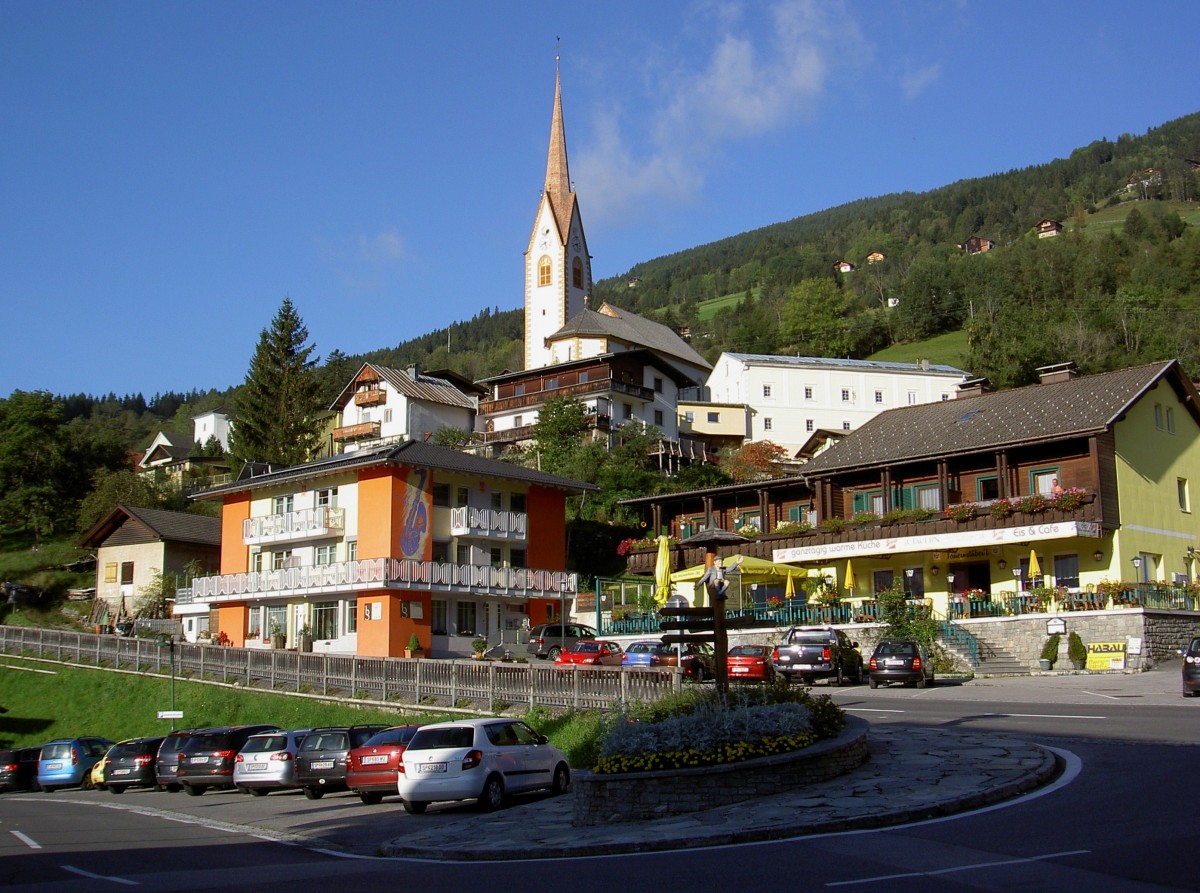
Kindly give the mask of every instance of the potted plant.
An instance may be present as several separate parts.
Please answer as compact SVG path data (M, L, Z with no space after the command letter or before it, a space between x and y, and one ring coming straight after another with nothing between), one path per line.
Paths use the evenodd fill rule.
M486 639L482 637L477 637L472 641L473 655L474 659L482 660L487 649L488 644Z
M1058 656L1059 646L1061 636L1057 632L1049 636L1040 654L1040 669L1047 672L1052 670Z
M423 656L424 652L418 637L416 633L412 633L404 652L405 658L419 658Z
M1071 631L1068 637L1068 657L1072 664L1074 670L1082 670L1086 667L1087 653L1087 649L1081 638L1076 631Z
M301 652L311 652L313 645L312 630L308 624L304 624L299 631L299 641L298 650Z
M281 650L286 647L286 635L278 624L272 623L270 627L270 638L271 644L274 649Z

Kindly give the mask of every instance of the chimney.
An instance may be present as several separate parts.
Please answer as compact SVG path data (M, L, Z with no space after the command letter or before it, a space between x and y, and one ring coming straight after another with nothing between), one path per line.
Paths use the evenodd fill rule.
M1078 376L1077 366L1073 360L1036 368L1041 384L1051 384L1071 380Z
M955 398L958 399L980 396L991 392L989 380L985 377L974 378L958 383Z
M420 367L416 364L412 364L407 367L406 372L412 381L417 382L420 372Z
M930 367L930 362L928 358L920 358L918 361L918 366L921 371L928 371Z

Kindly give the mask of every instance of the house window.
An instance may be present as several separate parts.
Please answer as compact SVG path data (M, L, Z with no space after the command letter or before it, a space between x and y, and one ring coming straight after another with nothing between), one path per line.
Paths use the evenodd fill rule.
M772 430L773 424L773 419L769 417L764 417L763 421L763 425L764 431L768 431Z
M578 384L584 384L589 381L589 377L588 372L584 371L579 373L578 380Z
M352 599L347 601L346 606L346 618L344 626L347 634L356 633L358 616L357 599Z
M546 380L543 387L543 390L553 390L559 388L559 379L556 377L551 377Z
M572 270L572 281L575 288L581 289L584 287L583 282L583 266L581 258L577 257L573 259Z
M516 415L513 420L513 427L514 429L522 427L523 423L523 415Z
M804 389L804 398L807 400L812 400L814 392L812 386L806 386Z
M461 636L476 636L477 627L478 603L471 601L457 601L456 606L456 635Z
M874 571L872 576L873 594L877 595L882 592L892 589L894 582L894 572L888 569Z
M904 590L907 598L924 598L925 593L923 575L923 569L918 567L904 569Z
M336 544L318 545L315 550L315 565L321 566L334 564L336 557Z
M1034 470L1030 472L1030 492L1046 496L1052 495L1058 484L1059 469L1055 468Z
M851 431L851 423L848 421L843 421L842 426L842 430L847 431Z
M653 380L653 390L657 393L661 393L663 390L663 379L660 377L655 377Z
M1053 569L1056 586L1075 590L1079 589L1079 560L1077 554L1055 555L1053 561Z
M282 496L273 498L273 514L280 515L290 513L293 511L294 500L292 495Z
M949 400L951 396L947 393L942 393L941 396L941 401L945 402Z
M494 546L490 547L489 554L490 565L494 567L502 566L503 560L502 547Z
M500 511L503 509L503 493L500 491L493 491L490 496L491 507L493 510Z
M469 545L461 544L456 547L456 563L460 565L471 564L471 550Z
M277 552L271 553L272 559L272 570L280 570L291 565L288 563L292 556L291 550L284 550Z
M538 262L538 286L543 287L551 285L552 279L552 264L549 256L542 256Z
M719 423L719 412L707 412L707 421L710 423Z
M805 428L806 432L810 432L814 431L815 424L813 419L807 419L805 422Z
M514 512L526 513L526 494L522 493L512 493L510 496L510 510Z
M464 486L456 487L455 500L455 507L463 507L468 505L469 493L469 489Z
M517 568L523 568L527 567L527 553L525 549L520 549L512 548L510 551L510 566Z
M257 573L262 572L264 568L264 554L270 554L261 552L252 553L252 570Z
M272 605L266 607L266 620L264 632L269 636L277 633L285 633L287 624L286 617L287 605Z
M313 605L312 614L312 622L313 638L317 640L327 640L337 638L337 624L338 606L336 602L321 602Z
M850 402L851 398L851 391L847 388L842 388L841 391L841 398L842 402Z
M434 483L432 489L432 504L435 506L449 507L450 503L450 489L448 484L442 484Z
M383 422L388 423L392 422L393 418L393 410L390 408L385 408L384 411Z
M694 423L694 413L691 411L685 411L684 416L684 421L689 424Z
M1178 503L1181 511L1190 513L1190 499L1187 479L1181 478L1177 478L1177 493Z
M884 395L882 390L874 390L874 400L875 404L882 405L884 402Z
M449 561L449 543L442 541L433 541L431 551L431 561L439 563L445 563Z
M123 585L132 585L134 581L134 562L121 562L120 583Z
M1174 416L1173 408L1168 407L1165 412L1166 430L1170 433L1175 433Z
M772 395L772 385L768 384L764 384L762 387L762 396L765 398L770 398Z
M918 393L915 391L907 391L907 401L909 405L916 405L918 402Z
M110 562L105 565L104 583L117 583L117 576L118 564L115 562Z
M999 482L998 477L993 475L980 477L976 479L976 497L977 501L982 501L993 500L999 498Z
M514 396L523 396L525 392L525 383L517 383L514 387Z
M433 599L431 603L431 634L444 636L448 634L447 621L448 613L446 600Z
M623 419L629 420L633 418L633 408L631 404L625 403L623 406Z
M936 485L915 487L916 503L917 507L922 508L936 510L941 509L941 495L940 490Z
M324 489L318 490L316 494L316 503L317 507L337 507L338 487Z
M654 410L654 424L659 427L663 426L663 420L664 418L663 411L659 410Z
M350 540L346 542L347 554L347 561L357 561L357 540Z

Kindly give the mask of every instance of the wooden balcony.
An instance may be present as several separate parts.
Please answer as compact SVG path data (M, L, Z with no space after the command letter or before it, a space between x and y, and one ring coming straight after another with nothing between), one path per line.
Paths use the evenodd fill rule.
M539 405L551 397L580 397L611 392L629 395L644 401L652 401L654 397L654 390L642 386L611 379L601 379L583 383L528 392L521 395L492 400L480 401L480 414L487 415Z
M335 428L333 434L333 441L338 442L347 442L366 439L379 438L381 431L381 422L369 422Z
M382 404L386 402L386 392L381 388L374 387L364 390L356 391L354 395L354 403L358 406L370 406Z

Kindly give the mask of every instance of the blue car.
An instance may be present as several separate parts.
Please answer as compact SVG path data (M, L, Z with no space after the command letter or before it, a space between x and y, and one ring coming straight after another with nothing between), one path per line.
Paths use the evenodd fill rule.
M664 647L659 640L643 640L633 642L628 645L623 653L622 660L622 665L626 667L650 667L660 665L660 658Z
M80 737L50 741L42 746L37 772L37 782L43 791L48 792L64 787L81 786L86 790L92 787L91 770L105 755L114 742L100 737Z

